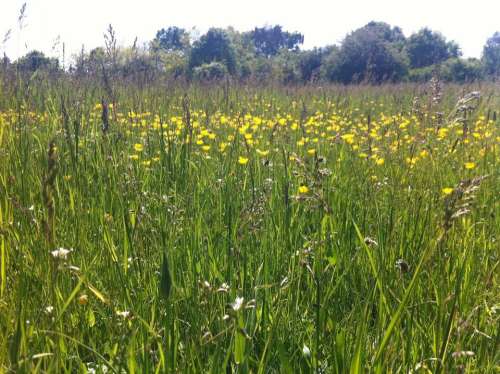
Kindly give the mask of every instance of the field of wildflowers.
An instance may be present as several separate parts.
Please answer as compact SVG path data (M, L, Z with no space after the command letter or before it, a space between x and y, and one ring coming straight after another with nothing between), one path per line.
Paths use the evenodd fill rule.
M365 373L496 372L499 368L499 201L500 88L494 85L481 87L439 86L435 81L433 86L408 86L303 88L179 87L122 87L109 99L96 87L66 83L32 85L19 92L4 90L0 97L0 372L286 372Z

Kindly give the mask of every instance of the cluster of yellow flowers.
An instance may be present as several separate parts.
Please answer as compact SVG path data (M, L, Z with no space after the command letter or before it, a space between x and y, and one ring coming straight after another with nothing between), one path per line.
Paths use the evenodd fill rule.
M272 115L267 112L257 114L233 115L217 112L209 116L202 110L191 112L189 125L182 116L172 116L166 120L149 112L141 113L130 112L126 115L118 115L118 122L126 128L127 134L138 136L137 143L132 143L134 152L130 158L134 160L140 160L146 143L152 132L164 137L165 145L193 143L195 151L206 158L219 154L225 154L230 147L237 148L237 162L244 166L254 156L267 158L284 146L304 156L315 157L319 154L328 153L328 147L343 144L351 151L357 153L360 158L372 162L374 166L384 166L388 159L400 161L412 168L427 158L454 152L453 144L458 140L469 146L475 146L475 157L479 158L500 141L494 122L481 115L470 129L464 130L463 125L457 122L444 125L429 125L426 118L403 114L387 115L383 112L370 118L361 114L359 108L345 112L330 106L328 114L318 111L304 119L290 113L285 112ZM478 159L471 159L463 166L468 170L473 169Z
M383 104L369 103L371 115L365 115L360 108L344 109L331 102L317 106L323 109L305 115L296 110L296 103L285 110L267 104L250 102L248 113L223 113L219 111L209 114L204 110L191 110L189 122L183 114L164 117L147 111L139 113L114 111L111 103L108 108L113 111L114 125L126 134L130 145L129 159L138 162L147 167L160 160L160 152L149 147L150 139L161 139L165 148L188 143L196 154L206 159L223 156L231 149L239 165L245 166L254 158L271 158L284 147L302 157L315 158L328 155L331 148L340 146L375 167L380 167L394 163L412 168L416 167L424 160L441 160L457 152L456 142L462 142L469 150L465 158L457 158L457 162L461 162L465 170L473 170L488 152L494 152L500 141L498 127L493 120L480 115L466 127L462 122L447 122L443 124L427 115L421 116L414 114L385 114L392 111ZM17 112L11 110L0 112L0 145L5 126L16 121ZM29 112L28 119L34 125L48 123L48 113ZM91 119L97 124L101 121L102 104L96 103ZM182 108L173 108L177 113L182 113ZM316 102L312 100L313 107Z

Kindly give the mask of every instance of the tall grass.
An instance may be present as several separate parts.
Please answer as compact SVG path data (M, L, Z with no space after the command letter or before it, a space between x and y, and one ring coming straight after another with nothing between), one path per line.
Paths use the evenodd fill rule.
M430 88L411 86L301 88L197 87L116 85L111 89L92 83L34 78L27 81L4 81L0 102L0 369L6 372L237 372L495 372L498 368L499 318L499 170L498 159L500 92L496 86L480 87L481 95L460 100L472 87L446 86L439 96Z

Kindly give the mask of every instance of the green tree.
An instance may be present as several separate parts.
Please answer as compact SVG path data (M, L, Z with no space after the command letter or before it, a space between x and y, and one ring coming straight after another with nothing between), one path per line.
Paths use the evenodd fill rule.
M461 54L459 46L453 41L447 42L444 36L427 28L423 28L418 32L413 34L407 39L406 46L407 51L410 62L411 68L421 68L445 61L450 58L459 57Z
M250 38L248 33L243 33L239 32L232 27L228 27L225 31L226 31L235 52L235 56L237 68L238 78L245 80L251 77L252 71L255 67L256 61L257 56L256 55L254 46L252 41Z
M283 49L292 50L298 50L300 45L304 43L304 36L297 32L289 33L291 32L284 31L280 25L276 25L273 27L263 27L259 28L257 27L249 33L250 37L254 44L257 53L266 57L271 57L277 55L279 51Z
M153 56L147 52L147 48L139 48L135 42L131 48L122 48L119 52L119 70L123 78L130 79L139 85L150 83L155 79L158 71L155 66Z
M92 49L89 53L85 53L83 49L77 57L75 66L74 73L79 76L100 76L102 73L102 68L106 66L109 68L110 64L108 57L103 47L99 47Z
M318 48L314 48L313 50L303 52L300 56L299 61L299 69L302 82L308 82L319 79L320 74L320 69L322 65L325 54L325 49Z
M453 58L446 61L443 65L443 76L444 80L445 80L463 83L476 81L482 78L483 74L483 71L481 63L478 59L473 58L465 59L457 58Z
M179 78L186 75L187 71L188 63L188 56L186 56L181 53L177 53L173 52L174 53L167 53L161 57L162 68L166 73L174 78Z
M397 26L392 27L388 24L384 22L371 21L362 29L377 34L380 38L386 42L396 44L394 45L402 49L406 40L401 28Z
M209 64L212 62L219 62L225 65L229 73L233 74L236 70L236 61L234 48L227 34L223 29L212 28L196 42L195 42L191 50L189 61L189 68L191 71L195 68L204 64Z
M500 75L500 32L495 32L493 36L488 39L483 49L482 59L485 69L488 74L495 75Z
M162 29L157 32L152 44L153 48L161 49L168 52L175 51L183 51L187 50L190 46L190 38L188 33L185 29L175 26L171 26L166 29Z
M407 72L407 63L402 48L402 44L404 37L398 28L391 29L387 24L376 22L371 22L365 26L354 31L345 38L338 52L328 58L329 66L325 69L327 78L332 81L337 81L343 83L369 82L374 83L381 83L385 81L396 81L402 78Z
M16 64L19 70L27 72L34 72L38 70L54 71L58 70L59 66L59 61L55 58L50 58L45 56L42 52L34 50L28 53L24 56L17 60Z
M272 61L264 57L260 57L255 60L252 71L252 77L255 82L261 84L265 84L276 80L278 74L277 70Z

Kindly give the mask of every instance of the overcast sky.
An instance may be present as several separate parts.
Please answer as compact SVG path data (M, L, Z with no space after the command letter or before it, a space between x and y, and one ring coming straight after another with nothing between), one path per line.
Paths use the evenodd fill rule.
M339 43L347 33L366 24L371 20L381 21L400 26L407 36L425 26L443 33L446 37L459 43L465 57L480 57L483 46L487 38L500 29L500 0L417 0L413 1L401 0L309 0L305 1L283 0L139 0L0 0L0 54L6 53L12 59L34 49L38 49L51 56L61 57L63 41L66 48L66 58L80 51L83 44L87 50L103 44L103 34L110 23L115 28L119 43L131 46L136 36L141 43L152 39L158 29L172 25L188 28L196 27L202 33L212 26L221 27L232 26L241 31L246 31L258 26L279 24L289 31L299 31L305 35L305 48ZM23 30L19 30L18 18L20 7L27 3ZM10 28L13 32L7 43L1 43Z

